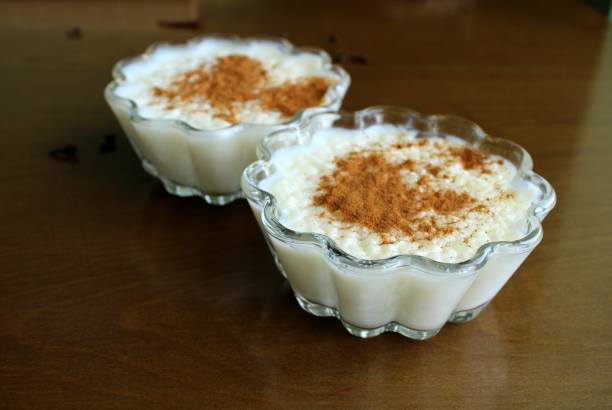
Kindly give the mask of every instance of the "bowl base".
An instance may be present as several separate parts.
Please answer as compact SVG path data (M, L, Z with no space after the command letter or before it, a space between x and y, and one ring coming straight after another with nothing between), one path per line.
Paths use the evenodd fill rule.
M440 330L440 328L432 330L420 330L412 329L398 323L393 322L374 328L363 328L346 322L341 316L337 309L321 305L308 300L299 294L294 293L298 303L303 310L316 316L329 317L334 317L340 320L345 329L352 335L362 338L368 338L380 335L385 332L395 332L412 339L419 340L424 340L435 336Z
M225 194L220 194L218 195L206 193L195 187L187 186L178 184L170 180L159 174L153 165L148 161L143 159L142 162L143 168L150 174L161 181L167 192L173 195L181 197L187 197L196 196L205 200L208 204L217 205L226 205L238 199L244 198L244 193L240 190L233 193Z
M485 309L489 302L486 302L472 309L471 309L454 312L451 316L448 321L454 323L461 323L470 321L474 319Z

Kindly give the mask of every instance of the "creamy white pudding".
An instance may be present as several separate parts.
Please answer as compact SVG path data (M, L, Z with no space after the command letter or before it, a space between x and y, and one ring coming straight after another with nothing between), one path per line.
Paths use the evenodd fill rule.
M179 119L197 128L210 129L227 127L238 123L275 124L285 122L301 110L326 104L332 96L327 92L341 79L330 71L323 56L308 53L288 54L279 44L265 41L246 43L215 39L208 39L181 49L165 47L156 49L148 59L135 62L124 67L125 80L115 91L116 95L134 101L139 107L140 116L152 119Z
M262 137L275 130L282 124L298 120L300 114L323 108L338 109L350 81L348 75L340 68L331 65L328 54L318 51L301 51L282 41L260 40L243 40L208 37L179 46L163 45L156 47L138 59L120 62L115 69L116 80L107 87L106 98L144 164L145 168L163 181L168 191L183 196L198 195L213 203L225 203L240 196L240 175L245 166L256 158L255 148Z
M326 234L346 253L362 259L382 259L402 254L420 255L440 262L455 263L471 258L479 247L490 242L516 240L525 233L525 217L534 193L514 183L516 168L507 160L475 150L459 139L428 138L416 139L417 132L389 125L376 125L363 130L325 129L314 134L309 144L274 151L271 161L276 171L270 178L261 181L260 187L275 196L281 211L280 222L294 231Z
M456 117L421 117L410 111L392 107L372 107L354 114L325 112L314 115L297 129L286 129L264 138L259 159L244 171L242 185L254 214L267 239L278 267L288 280L301 307L314 315L338 317L351 334L369 338L391 329L412 338L423 339L434 336L447 321L461 322L473 319L492 299L541 240L542 230L539 223L554 206L555 196L550 184L531 171L531 158L522 148L505 140L488 140L476 125ZM444 134L441 129L456 130L456 134Z

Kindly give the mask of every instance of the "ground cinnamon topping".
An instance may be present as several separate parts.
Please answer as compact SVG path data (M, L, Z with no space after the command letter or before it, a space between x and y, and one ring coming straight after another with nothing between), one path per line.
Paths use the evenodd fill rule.
M451 154L457 157L461 160L462 164L465 169L471 169L482 168L484 164L486 157L484 154L477 151L468 147L462 147L460 148L452 148L450 151Z
M422 178L414 185L407 184L401 172L405 164L393 164L387 161L382 151L373 150L352 152L336 160L334 172L320 178L317 193L313 199L314 205L322 207L342 222L361 225L382 236L382 244L393 242L392 238L394 234L401 233L408 236L430 239L453 232L453 226L441 223L432 214L457 214L473 205L477 205L477 201L469 195L451 190L437 189L429 185L427 179Z
M319 77L312 77L300 82L287 84L262 90L259 96L263 107L268 110L280 112L287 117L292 116L306 108L319 105L321 101L327 92L329 85L329 80Z
M422 175L417 181L417 185L424 186L430 183L430 178L426 175Z
M429 173L435 177L440 173L441 169L439 166L432 166L430 165L426 168Z
M242 55L228 55L217 59L214 65L210 68L203 66L181 73L167 88L157 87L152 88L154 96L167 99L171 109L173 102L188 102L201 103L208 102L214 110L214 115L231 123L237 123L237 103L244 103L248 101L258 101L265 110L281 112L284 116L290 117L309 107L320 105L322 100L331 84L328 79L320 77L310 77L295 83L284 84L274 87L266 87L268 76L266 70L258 60Z

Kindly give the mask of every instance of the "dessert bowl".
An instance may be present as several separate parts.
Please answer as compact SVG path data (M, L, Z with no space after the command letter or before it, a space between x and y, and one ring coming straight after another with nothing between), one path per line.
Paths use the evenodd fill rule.
M184 44L157 43L151 46L140 56L119 61L113 68L113 80L105 88L105 98L141 161L145 170L160 180L169 193L180 196L200 196L210 204L223 205L241 197L240 176L245 167L256 159L256 146L264 136L284 126L296 124L307 114L321 110L338 110L350 84L350 76L340 67L332 64L329 55L322 50L311 48L297 48L284 39L270 38L243 38L215 35L195 38ZM178 105L178 115L169 104L166 111L137 103L130 93L164 94L153 84L145 84L150 89L142 91L143 84L136 84L131 79L137 71L136 67L145 67L158 64L176 71L179 64L172 65L173 58L178 61L182 58L207 57L206 53L215 53L217 57L230 55L232 50L237 54L261 51L260 64L280 61L279 66L301 73L312 69L329 79L333 79L319 104L286 114L266 117L263 121L218 120L194 122L180 112L188 109L195 113L194 105ZM283 58L296 63L295 67L281 64ZM221 81L221 93L225 84Z
M478 125L459 117L442 115L423 116L409 109L382 106L372 107L353 113L328 111L315 113L299 124L278 131L264 138L258 148L259 160L247 167L242 175L242 189L263 232L278 268L289 282L300 306L312 315L337 317L350 333L363 338L375 336L387 331L397 332L410 338L422 340L435 336L446 322L464 322L474 319L488 304L541 240L543 235L541 222L555 205L556 195L550 183L532 171L533 163L527 151L513 142L488 136ZM371 126L387 124L415 133L416 138L456 138L471 146L506 160L517 169L513 180L529 188L532 193L518 239L510 241L496 241L483 244L469 258L455 263L443 262L413 254L398 254L379 259L366 259L349 254L326 234L294 231L281 222L282 211L276 197L261 187L262 182L279 171L272 159L274 153L289 147L293 148L311 143L314 134L330 127L347 130L366 130Z

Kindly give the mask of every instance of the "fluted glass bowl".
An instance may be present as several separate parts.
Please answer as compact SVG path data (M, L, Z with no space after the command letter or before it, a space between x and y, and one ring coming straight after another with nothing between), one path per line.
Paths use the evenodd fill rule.
M285 126L299 123L306 114L323 110L338 110L350 84L350 78L347 72L340 67L332 64L329 55L321 49L295 47L284 39L264 37L256 38L243 38L213 35L195 38L183 44L158 43L151 46L140 56L119 61L112 70L113 80L106 87L104 95L147 172L160 179L168 192L180 196L200 196L210 204L223 205L241 197L240 176L245 167L256 159L256 147L264 136ZM240 123L223 128L202 129L180 119L144 118L135 101L117 95L116 89L126 81L125 66L148 59L160 48L188 48L208 39L233 42L246 45L263 41L277 44L281 51L290 55L306 53L318 56L323 60L324 71L340 79L328 92L325 104L299 112L286 122L278 124L262 124Z
M307 118L300 124L280 130L264 138L258 149L259 159L244 170L242 181L242 188L268 243L278 268L290 283L299 304L306 311L318 316L332 316L338 318L351 334L361 337L372 337L387 331L393 331L414 339L426 339L435 335L446 322L464 322L475 318L493 298L541 240L543 233L541 222L554 206L556 199L554 190L546 180L532 171L533 164L530 155L520 146L507 140L490 137L476 124L458 117L442 115L422 116L413 111L395 107L372 107L354 113L336 112L321 112ZM468 260L458 263L443 263L417 255L399 255L379 260L360 259L346 253L328 236L316 233L292 231L278 221L281 212L273 195L259 188L259 182L276 172L270 159L273 152L284 147L307 144L315 131L323 127L338 127L348 129L361 129L376 124L391 124L418 132L417 137L459 137L474 146L507 159L518 168L516 178L531 186L536 193L525 219L526 234L518 240L486 243Z

